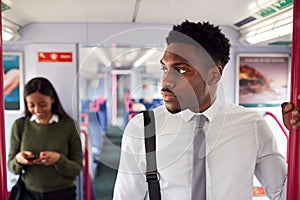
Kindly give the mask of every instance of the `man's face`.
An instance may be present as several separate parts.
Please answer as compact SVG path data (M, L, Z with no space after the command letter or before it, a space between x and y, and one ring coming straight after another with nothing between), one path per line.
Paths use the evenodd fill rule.
M189 44L179 43L171 43L168 47L163 56L161 60L162 69L164 74L162 80L162 89L161 91L166 108L172 113L176 113L187 108L194 112L201 112L206 109L211 105L211 99L208 87L206 83L206 78L208 71L207 66L203 63L205 63L203 55L200 55L199 50L194 46Z

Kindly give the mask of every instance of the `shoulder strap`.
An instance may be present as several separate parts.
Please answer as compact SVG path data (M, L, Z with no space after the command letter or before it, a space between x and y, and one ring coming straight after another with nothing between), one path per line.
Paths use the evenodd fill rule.
M24 129L25 117L21 117L21 122L19 126L19 132L20 140L22 140L23 133Z
M160 188L159 181L159 172L157 171L156 154L156 150L155 123L154 112L151 110L147 111L141 111L143 112L144 120L144 133L145 139L146 161L146 182L148 182L148 188L150 200L160 200L161 198Z

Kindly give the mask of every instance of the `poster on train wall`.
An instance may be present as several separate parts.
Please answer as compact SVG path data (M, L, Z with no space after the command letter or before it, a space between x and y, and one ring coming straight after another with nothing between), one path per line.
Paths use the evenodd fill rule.
M241 105L248 107L260 107L279 106L283 102L288 101L290 92L290 56L287 54L239 54L237 57L237 84L236 101Z
M9 111L13 111L20 110L22 106L20 102L22 94L23 80L23 75L22 71L23 67L23 54L18 52L4 52L3 55L4 79L3 77L4 83L4 89L3 87L4 98L5 110Z

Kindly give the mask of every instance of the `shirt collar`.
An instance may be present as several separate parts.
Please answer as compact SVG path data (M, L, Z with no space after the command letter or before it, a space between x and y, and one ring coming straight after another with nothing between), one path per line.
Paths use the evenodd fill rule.
M206 116L209 122L211 122L216 115L218 109L220 105L220 100L219 102L217 98L210 107L203 112L201 113L195 113L188 109L185 110L181 112L182 117L185 122L187 122L192 119L195 115L200 114L202 114Z
M59 121L59 116L57 114L53 114L48 123L48 124L55 123L53 122L58 123ZM30 119L30 121L34 121L38 123L40 123L36 116L37 115L32 115Z

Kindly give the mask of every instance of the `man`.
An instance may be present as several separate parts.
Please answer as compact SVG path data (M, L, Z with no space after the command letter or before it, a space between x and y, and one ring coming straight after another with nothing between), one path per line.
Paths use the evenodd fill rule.
M161 91L165 105L154 109L156 133L156 156L161 196L163 200L222 200L226 199L233 200L252 200L253 184L254 173L265 188L268 196L271 200L280 199L285 199L286 164L283 156L278 152L272 132L261 115L254 111L235 105L225 103L223 95L218 92L218 84L222 76L223 69L229 60L230 43L218 27L207 22L203 23L194 23L187 21L174 27L166 39L168 46L161 60L163 74ZM114 192L114 200L141 200L148 196L147 182L145 182L146 160L144 141L144 132L143 117L141 113L131 120L126 127L122 142L122 150L120 164ZM204 116L205 120L204 128L205 134L205 155L201 157L199 152L194 149L193 144L195 127L199 125L195 122L199 115ZM196 177L194 173L198 171L205 174L203 198L193 197L194 191L199 190L202 185L197 188L192 183ZM202 172L202 168L193 168L194 158L193 153L200 159L205 159L205 172Z

